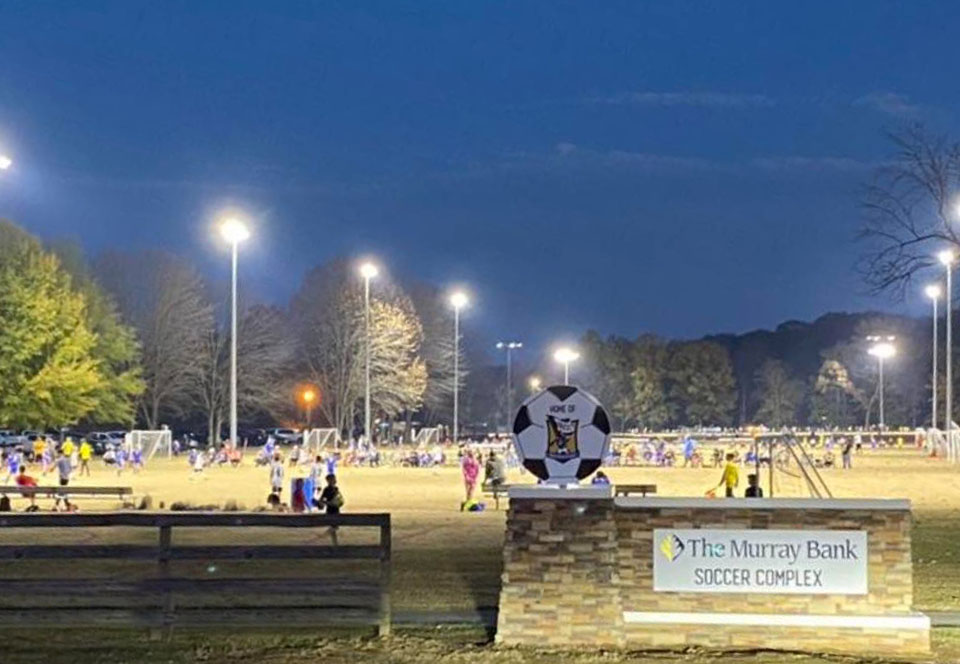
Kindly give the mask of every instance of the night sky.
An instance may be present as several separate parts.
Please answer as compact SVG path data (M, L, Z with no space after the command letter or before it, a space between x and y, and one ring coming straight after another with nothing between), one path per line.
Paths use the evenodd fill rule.
M891 151L881 132L912 120L958 135L960 2L912 2L423 2L27 2L0 1L0 147L16 160L15 170L0 175L0 214L46 238L77 237L92 254L106 248L159 246L192 256L213 277L226 277L227 254L210 231L218 210L230 205L246 211L256 237L242 250L242 285L263 299L285 304L308 267L338 255L376 255L393 274L470 287L476 302L466 322L489 335L541 343L578 336L587 327L633 336L642 331L680 337L772 326L788 318L810 319L830 310L889 309L922 312L920 298L900 304L869 296L854 269L859 189Z

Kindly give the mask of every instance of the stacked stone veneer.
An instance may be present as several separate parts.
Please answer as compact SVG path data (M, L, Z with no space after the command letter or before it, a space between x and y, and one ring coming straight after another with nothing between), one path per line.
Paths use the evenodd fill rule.
M561 646L768 648L867 653L913 653L929 651L929 629L708 624L684 623L660 624L625 620L624 613L673 613L912 617L913 591L909 509L821 509L814 500L791 509L772 505L775 501L763 501L765 507L748 507L744 501L710 501L709 506L660 507L672 501L659 499L604 499L511 498L507 522L497 641L509 644ZM868 547L868 595L832 595L653 592L653 528L867 530Z

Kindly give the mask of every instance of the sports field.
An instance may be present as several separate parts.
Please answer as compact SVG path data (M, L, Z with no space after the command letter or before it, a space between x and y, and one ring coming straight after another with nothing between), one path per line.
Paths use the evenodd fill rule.
M396 612L450 612L497 606L504 511L494 511L490 500L486 512L464 513L459 510L463 489L458 468L341 468L337 475L346 501L344 512L391 512L393 520L394 574L394 604ZM960 611L960 494L960 469L915 450L867 450L855 457L853 470L828 469L821 471L836 497L910 498L914 508L915 603L918 609ZM130 485L138 496L150 495L156 508L179 500L197 505L222 504L233 499L247 509L263 506L269 490L268 470L248 462L237 468L226 466L209 469L197 477L182 458L172 460L156 459L139 475L126 470L119 478L114 470L96 464L92 477L77 479L75 485ZM659 496L700 496L719 481L719 469L616 467L605 469L614 482L657 484ZM777 495L805 495L798 480L784 477L776 482ZM951 632L940 632L937 643L949 644L950 656L960 656ZM110 509L117 505L106 500L80 503L81 510ZM510 483L530 482L530 476L511 470ZM13 507L20 510L27 503L18 497ZM40 483L54 483L52 474Z
M346 500L344 512L391 512L393 521L395 601L398 608L441 610L496 606L498 594L504 511L495 511L490 499L484 512L464 513L459 510L463 489L458 468L339 468L339 482ZM915 450L867 450L855 457L853 470L827 469L821 471L836 497L910 498L915 511L914 546L917 608L932 610L960 610L960 532L960 466L953 466ZM231 500L248 509L264 506L269 489L268 470L249 461L238 467L213 467L198 476L189 469L185 456L174 460L155 459L139 475L127 470L120 475L96 462L92 477L73 480L77 486L130 485L137 496L151 495L155 507L181 501L196 505L222 505ZM660 496L700 496L719 481L719 469L615 467L604 469L615 483L656 483ZM776 496L805 496L800 480L782 476L775 483ZM113 509L118 504L109 501L80 502L80 510ZM510 483L531 482L531 476L515 470L510 472ZM287 469L287 479L308 469ZM13 508L21 509L27 502L16 498ZM41 484L53 483L53 474L41 479Z

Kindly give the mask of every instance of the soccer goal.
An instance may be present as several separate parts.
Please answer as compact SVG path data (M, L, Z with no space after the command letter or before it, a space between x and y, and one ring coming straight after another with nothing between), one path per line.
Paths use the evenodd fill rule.
M322 428L305 430L303 436L303 448L313 454L316 454L325 448L330 447L335 449L339 447L340 438L337 429L333 428Z
M439 427L430 427L428 428L423 428L418 431L414 439L414 444L419 445L431 446L439 443L440 437L440 431Z
M125 444L128 440L131 447L139 447L144 453L144 458L147 460L152 459L155 455L159 453L163 456L172 457L172 432L168 429L162 430L135 430L128 433L125 437Z

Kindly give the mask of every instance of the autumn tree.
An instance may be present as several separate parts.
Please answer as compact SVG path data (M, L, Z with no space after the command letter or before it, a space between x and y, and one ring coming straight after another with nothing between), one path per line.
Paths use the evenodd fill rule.
M98 336L89 328L84 295L73 288L70 277L54 254L43 250L39 242L13 225L0 222L0 368L0 421L14 427L47 427L75 423L95 410L106 383L99 361L94 354Z
M339 260L318 267L307 274L291 305L291 312L297 329L299 350L307 377L320 387L323 396L320 407L328 422L339 430L347 429L356 422L358 413L362 412L365 383L366 334L364 301L361 283L347 261ZM378 282L371 293L371 398L373 411L387 417L395 417L404 411L415 411L422 405L427 382L427 369L420 354L423 340L423 330L409 297L397 285Z
M140 361L140 346L134 329L123 322L113 298L97 283L80 247L75 243L57 242L52 248L59 258L64 268L71 276L74 288L84 295L86 303L85 312L88 326L96 336L96 341L92 352L104 380L96 395L97 406L84 418L91 423L114 423L129 426L135 421L137 400L145 389Z

